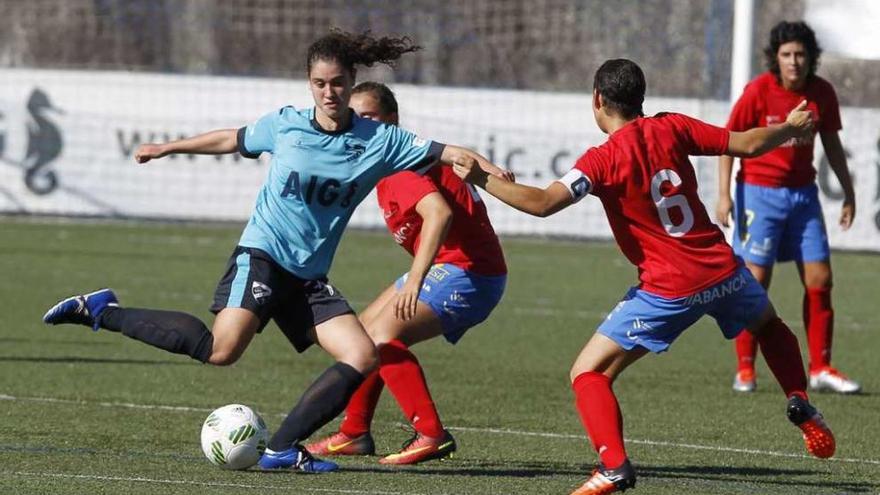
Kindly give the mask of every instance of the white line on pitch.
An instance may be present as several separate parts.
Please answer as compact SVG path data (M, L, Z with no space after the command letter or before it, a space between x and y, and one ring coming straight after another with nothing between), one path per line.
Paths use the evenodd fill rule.
M31 397L17 397L0 393L0 400L54 403L136 409L177 411L188 412L210 412L214 409L193 407L110 402L92 402L53 398ZM629 438L626 442L637 444L685 449L736 453L802 459L814 459L812 456L774 451L681 443ZM450 426L446 429L461 431L484 433L551 438L586 440L584 435L580 434L553 433L482 427L462 427ZM880 460L872 459L848 458L833 457L824 461L880 465Z
M624 440L628 443L655 446L661 446L688 449L750 454L803 459L815 459L813 456L782 452L719 446L713 446L650 440L628 438ZM450 426L449 430L467 431L483 433L505 434L519 436L529 436L549 438L576 439L587 441L585 435L552 433L490 428L460 427ZM840 458L835 457L823 460L849 463L856 463L880 465L880 460L851 458Z
M58 478L101 481L129 482L163 484L178 485L189 485L224 488L238 488L267 490L280 490L313 493L324 493L370 495L404 495L400 492L355 490L319 488L310 488L299 486L286 486L217 482L206 482L186 480L161 479L141 477L125 477L113 476L34 472L0 472L0 475L5 475L27 477L54 477Z

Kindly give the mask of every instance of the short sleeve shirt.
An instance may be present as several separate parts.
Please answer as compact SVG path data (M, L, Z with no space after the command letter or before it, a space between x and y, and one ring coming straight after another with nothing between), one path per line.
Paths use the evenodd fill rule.
M732 110L726 127L732 131L743 131L756 127L761 127L784 122L789 112L805 99L808 103L807 109L812 112L816 124L814 133L806 138L793 138L779 147L758 157L742 160L737 180L751 184L769 187L802 187L813 183L816 173L813 163L815 132L833 132L842 129L838 100L831 84L817 76L812 76L801 91L792 91L784 88L773 73L766 72L749 83Z
M325 131L316 122L313 108L298 111L292 107L285 107L261 118L238 132L239 151L246 157L256 157L262 152L272 153L267 179L260 191L252 214L239 242L243 246L261 249L266 252L280 265L302 279L316 279L326 276L342 234L355 208L382 178L402 170L425 171L438 161L444 145L423 139L397 126L383 124L352 115L350 126L335 132Z
M731 275L737 268L736 259L722 232L711 221L698 195L698 185L689 155L719 155L728 152L729 131L680 114L668 113L652 117L638 118L612 134L604 145L590 149L579 158L574 167L561 181L568 186L573 197L579 199L589 193L598 197L603 205L616 241L629 261L637 267L642 289L667 298L686 296L710 286Z
M396 242L412 255L416 253L420 244L422 220L415 207L423 197L434 192L440 193L452 211L452 219L447 235L434 259L434 263L448 263L481 275L506 275L507 270L500 242L490 222L485 206L476 189L456 176L450 167L434 167L423 175L407 171L395 174L380 181L377 187L378 199L387 226Z

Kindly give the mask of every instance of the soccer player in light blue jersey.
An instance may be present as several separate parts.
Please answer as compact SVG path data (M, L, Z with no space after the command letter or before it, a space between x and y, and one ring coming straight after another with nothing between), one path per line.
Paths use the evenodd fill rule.
M170 352L188 355L202 362L221 366L233 364L269 321L273 319L299 353L315 342L337 360L304 393L272 438L259 464L264 469L290 468L308 472L336 471L337 464L312 458L299 444L341 412L354 391L377 366L377 350L342 294L326 280L334 253L352 212L381 178L403 170L423 172L439 161L451 163L469 158L478 160L491 174L504 175L502 171L470 150L423 139L403 129L359 117L348 107L358 65L393 64L402 54L420 49L407 38L374 38L367 33L356 35L335 31L312 43L307 54L308 83L316 106L305 109L286 107L271 112L244 128L212 131L198 136L166 143L142 145L135 153L136 162L143 163L175 153L220 154L238 152L252 159L267 151L272 157L268 178L261 189L252 214L215 293L212 310L216 315L211 330L199 319L186 313L121 307L110 288L68 298L51 307L43 319L48 324L77 323L116 332Z

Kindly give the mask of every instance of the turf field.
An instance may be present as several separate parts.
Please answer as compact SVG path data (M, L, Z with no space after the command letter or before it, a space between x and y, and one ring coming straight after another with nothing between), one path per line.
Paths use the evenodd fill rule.
M343 458L343 472L323 476L292 473L224 472L208 464L199 449L199 429L209 410L236 401L256 407L273 429L308 383L330 363L327 355L316 349L297 356L277 329L270 325L235 366L220 369L197 364L189 358L167 354L118 335L72 326L45 328L39 320L45 309L61 297L103 286L114 286L123 304L184 310L206 318L213 289L239 233L239 227L142 224L88 224L0 219L0 493L149 493L486 494L565 494L584 480L595 459L576 416L567 380L569 365L607 311L635 279L635 272L611 244L504 240L511 272L506 297L490 320L467 335L456 348L438 340L416 347L443 419L460 444L456 458L403 469L382 468L374 458ZM815 396L838 437L837 459L822 462L806 456L797 430L783 416L785 402L762 362L759 368L759 390L753 395L737 395L730 390L734 351L707 319L684 334L667 355L648 357L626 372L616 387L625 416L629 453L640 474L635 494L731 493L830 494L880 492L880 381L877 278L880 256L836 253L836 363L862 382L867 393L857 397ZM386 234L348 232L330 277L359 309L408 266L408 259ZM410 435L400 429L401 415L386 393L377 413L374 433L380 453L392 452ZM778 270L772 297L801 340L800 297L792 266Z

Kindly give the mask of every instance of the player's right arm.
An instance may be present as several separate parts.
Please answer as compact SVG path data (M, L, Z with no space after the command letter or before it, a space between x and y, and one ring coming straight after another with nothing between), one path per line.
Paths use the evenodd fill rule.
M811 133L813 128L812 114L806 110L808 101L804 100L794 109L788 115L785 123L763 127L756 127L744 132L730 132L728 144L728 154L733 156L749 158L759 156L777 147L790 139Z
M758 83L752 82L744 88L742 95L738 98L731 111L726 127L729 131L745 131L757 126L760 119L760 110L763 106L763 96ZM731 177L734 161L733 157L727 154L719 156L719 190L718 201L716 205L716 221L725 227L729 226L732 215L733 205L731 194Z
M804 100L794 109L788 115L785 123L763 127L756 127L743 132L730 131L728 143L728 153L719 157L719 193L716 208L716 220L725 227L729 227L733 204L731 193L731 177L733 166L733 157L754 157L759 156L775 148L792 138L811 133L813 128L812 114L806 110L808 101Z
M460 157L453 162L453 169L456 174L466 181L482 188L503 202L521 211L535 216L544 217L551 215L574 203L574 199L567 186L560 182L555 182L543 189L511 182L499 176L491 174L484 170L476 160L468 156Z
M725 227L729 227L733 209L733 203L731 193L731 178L734 160L732 156L728 155L721 155L719 158L719 184L718 201L716 207L716 220Z
M394 299L394 314L396 318L402 321L410 320L415 315L419 294L425 277L430 269L437 254L447 235L453 217L452 210L440 192L435 191L427 194L421 198L415 206L415 211L422 219L422 224L419 234L419 244L414 256L407 278Z
M138 147L134 156L137 163L145 163L153 159L161 158L170 154L180 153L185 154L223 154L235 152L238 148L237 129L223 129L213 131L192 137L164 143L147 143Z

